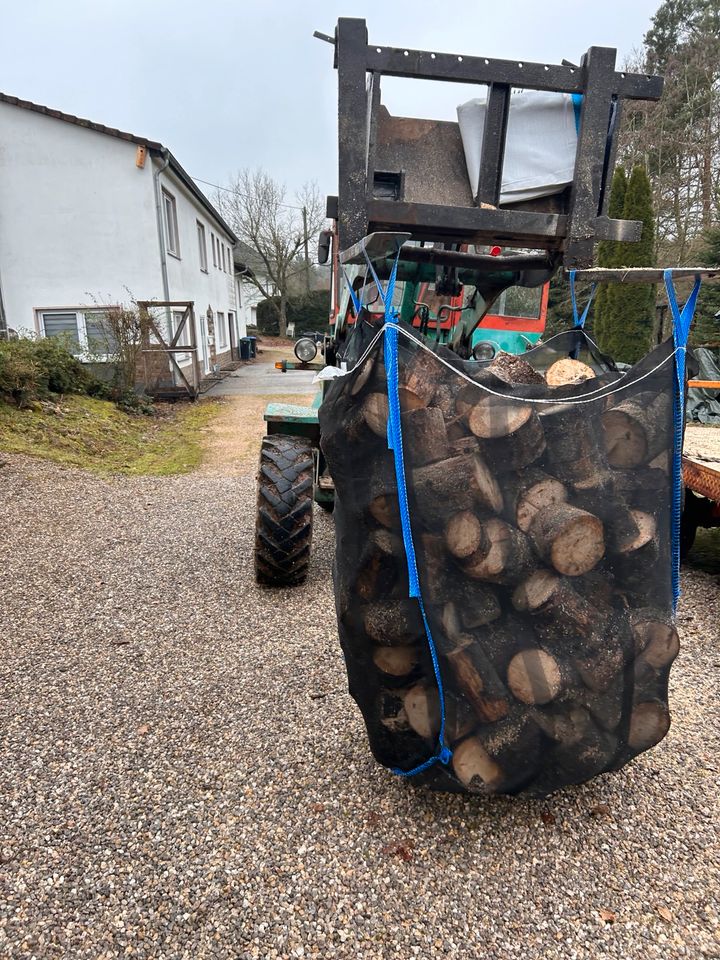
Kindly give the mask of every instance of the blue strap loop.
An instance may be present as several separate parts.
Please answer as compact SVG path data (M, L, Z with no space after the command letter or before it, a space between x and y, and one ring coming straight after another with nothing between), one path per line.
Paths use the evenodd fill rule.
M575 328L584 328L591 305L596 291L597 283L592 284L589 298L581 316L578 315L578 310L575 287L575 282L576 270L572 269L569 273L569 278L573 318Z
M685 375L687 342L701 284L701 278L697 277L692 291L682 309L679 307L672 277L672 269L665 269L664 280L673 323L673 339L675 347L675 375L673 414L674 428L672 470L673 487L672 510L672 579L673 607L675 611L680 595L680 551L682 503L682 450L685 414Z
M409 597L418 600L432 662L438 690L440 710L440 726L436 751L427 761L408 771L393 767L393 772L402 776L411 777L430 767L439 759L444 765L450 762L452 753L445 740L445 697L438 656L423 602L418 572L411 525L403 452L398 370L398 327L387 321L384 332L384 354L388 392L389 411L388 418L388 448L393 451L398 494L402 534L408 571L409 587ZM389 320L395 269L388 285L386 308L386 321Z
M343 274L355 312L356 316L359 316L362 306L361 300L357 295L353 288L352 284L344 267L342 268Z

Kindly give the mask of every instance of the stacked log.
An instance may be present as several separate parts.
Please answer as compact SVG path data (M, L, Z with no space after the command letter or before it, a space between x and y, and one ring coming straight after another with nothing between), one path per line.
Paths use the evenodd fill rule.
M416 599L407 597L408 573L392 458L372 444L387 433L387 411L381 362L354 380L344 425L364 486L347 509L365 539L356 559L357 573L337 601L341 625L364 639L366 654L357 653L360 644L344 642L352 690L363 710L376 757L407 770L433 754L442 725L439 688L428 646L432 636L444 695L446 744L452 749L451 774L466 791L542 794L620 766L660 741L670 725L666 690L669 670L679 648L666 589L669 471L672 431L669 402L664 394L640 388L579 404L551 392L560 387L592 392L592 369L567 357L552 366L544 379L524 358L499 356L475 384L439 364L427 351L400 357L400 407L408 504L425 616Z

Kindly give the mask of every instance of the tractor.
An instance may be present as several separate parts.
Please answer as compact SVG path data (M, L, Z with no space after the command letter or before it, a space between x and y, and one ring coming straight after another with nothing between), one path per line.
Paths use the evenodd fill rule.
M340 18L333 36L314 34L333 46L338 79L339 193L327 199L327 214L334 228L320 236L319 261L333 265L329 330L322 347L324 365L342 374L354 325L361 319L382 324L381 284L397 266L393 307L429 344L442 344L470 363L487 364L497 351L520 353L535 344L544 331L549 281L560 269L579 271L592 267L595 243L602 240L638 241L642 223L608 218L607 209L623 100L658 100L662 91L662 78L616 71L616 50L592 46L577 65L521 62L391 47L370 43L363 19ZM269 586L295 586L306 578L311 551L314 503L331 511L334 486L322 453L318 411L323 396L320 388L311 407L271 403L264 412L267 429L260 456L255 559L257 582ZM522 162L528 103L513 102L519 89L542 95L538 105L563 111L561 119L575 124L570 169L534 189L513 193L505 184L504 167ZM454 122L392 116L381 102L381 81L384 75L486 86L481 128L475 135ZM300 367L312 366L318 348L311 340L295 344Z

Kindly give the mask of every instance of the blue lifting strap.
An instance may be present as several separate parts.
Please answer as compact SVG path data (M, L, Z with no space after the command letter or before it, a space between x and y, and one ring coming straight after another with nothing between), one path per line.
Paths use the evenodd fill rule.
M575 282L576 270L569 271L569 279L574 326L577 328L584 328L587 318L596 290L597 284L593 282L587 303L583 311L582 315L578 316L578 310L575 287Z
M682 451L685 411L685 374L687 342L701 284L701 278L697 277L692 291L682 309L679 308L672 277L672 269L665 269L664 280L673 323L673 337L675 348L675 375L673 413L674 433L672 471L673 489L672 512L672 577L673 607L675 611L680 595L680 539L682 504Z

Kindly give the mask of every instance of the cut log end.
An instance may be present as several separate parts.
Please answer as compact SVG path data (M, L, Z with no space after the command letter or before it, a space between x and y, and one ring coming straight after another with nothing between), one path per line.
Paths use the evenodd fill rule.
M508 666L508 686L516 699L528 705L540 705L548 703L556 698L563 688L561 672L558 664L554 657L540 649L527 649L515 655Z
M450 518L445 529L445 539L449 552L454 556L460 559L468 558L480 550L484 540L483 527L482 523L478 517L470 511L461 511Z
M552 364L547 370L546 379L548 386L554 387L577 384L597 376L592 368L580 361L569 358L563 358Z
M630 748L636 751L646 750L660 742L668 732L670 725L670 714L666 705L656 701L640 702L634 706L631 716L627 740Z
M503 771L490 755L477 737L469 737L458 745L454 750L452 763L454 771L461 783L468 788L484 792L490 792L498 787L503 778Z

